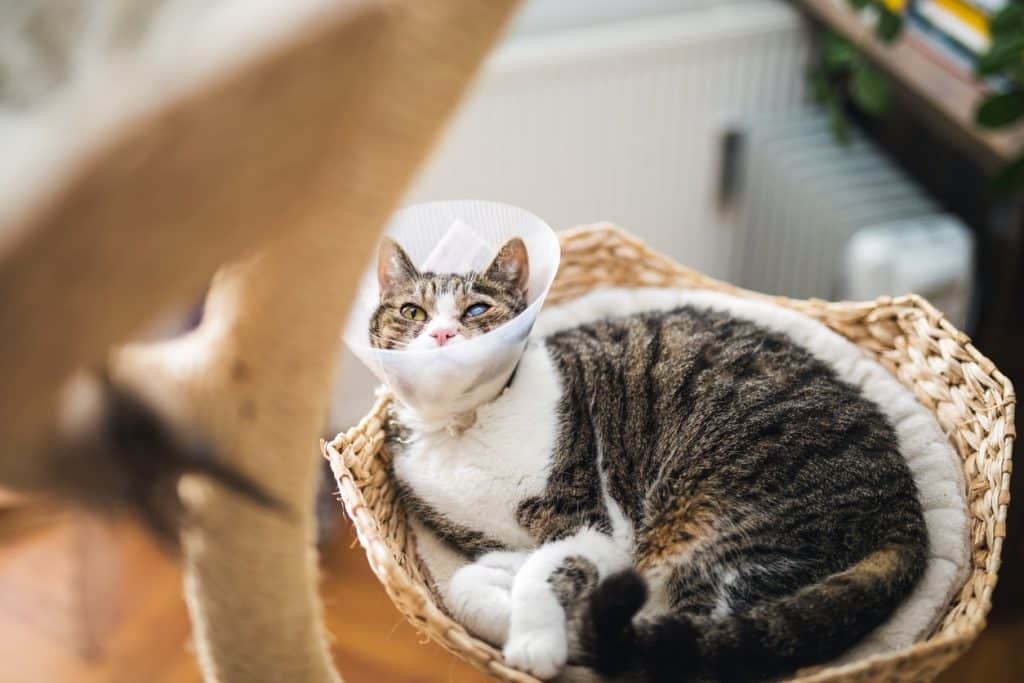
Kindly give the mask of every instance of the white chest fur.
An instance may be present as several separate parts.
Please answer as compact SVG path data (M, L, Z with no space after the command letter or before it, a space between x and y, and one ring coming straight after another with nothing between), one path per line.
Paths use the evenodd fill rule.
M395 474L421 499L452 522L479 531L514 548L526 548L535 545L534 539L516 522L516 511L522 499L542 493L546 482L558 429L558 406L561 396L559 375L542 343L532 342L521 359L515 381L500 397L478 409L475 423L463 432L452 435L442 426L424 424L400 408L398 418L413 431L412 438L395 461Z

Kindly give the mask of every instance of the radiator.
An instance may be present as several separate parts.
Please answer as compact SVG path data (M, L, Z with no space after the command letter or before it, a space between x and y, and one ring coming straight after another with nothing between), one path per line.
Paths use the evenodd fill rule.
M862 229L907 223L938 215L940 208L872 144L854 131L852 143L846 148L837 144L830 132L826 116L814 111L773 118L766 117L751 127L743 146L743 179L737 200L737 217L733 239L732 280L747 288L795 297L841 298L850 293L844 285L844 251L851 238Z

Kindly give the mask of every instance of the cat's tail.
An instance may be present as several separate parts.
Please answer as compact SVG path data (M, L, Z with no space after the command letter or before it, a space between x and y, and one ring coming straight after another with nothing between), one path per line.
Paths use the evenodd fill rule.
M642 679L653 682L704 679L727 681L758 680L792 672L798 667L823 663L841 654L883 621L912 588L925 568L925 548L920 544L893 544L874 551L849 569L834 574L787 597L768 602L742 613L718 617L677 614L663 616L648 621L634 618L646 599L646 582L639 573L629 570L606 578L591 595L584 645L587 663L599 673L609 677L628 672L640 672Z

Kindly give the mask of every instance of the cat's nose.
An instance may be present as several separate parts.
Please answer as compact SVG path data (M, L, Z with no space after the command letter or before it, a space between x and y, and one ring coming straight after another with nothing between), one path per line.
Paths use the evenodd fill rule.
M430 336L434 338L439 346L443 346L457 334L456 330L452 328L442 328L430 332Z

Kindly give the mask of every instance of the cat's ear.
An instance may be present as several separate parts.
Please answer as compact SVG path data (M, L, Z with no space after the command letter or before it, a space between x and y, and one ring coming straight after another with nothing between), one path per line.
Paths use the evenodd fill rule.
M513 238L503 245L485 272L486 278L508 284L524 295L526 294L529 272L528 254L524 242L519 238Z
M397 287L401 283L418 276L419 272L400 245L391 238L385 237L382 242L378 256L377 273L380 292L382 296Z

